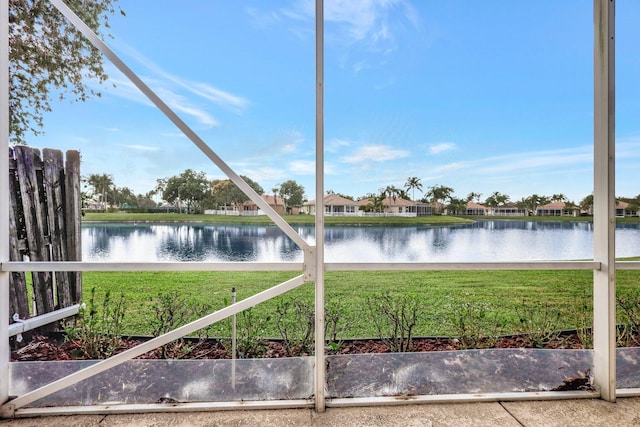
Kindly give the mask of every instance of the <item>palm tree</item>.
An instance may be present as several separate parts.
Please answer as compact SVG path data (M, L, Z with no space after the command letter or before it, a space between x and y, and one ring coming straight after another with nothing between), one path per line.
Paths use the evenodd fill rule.
M449 198L454 191L453 188L440 185L437 185L429 187L429 191L427 194L431 199L433 203L435 208L441 212L440 201L444 201Z
M470 201L475 200L478 204L482 195L481 193L473 192L472 192L468 194L466 199L468 203Z
M93 187L93 195L100 195L103 209L106 209L107 201L107 195L111 190L114 185L114 183L111 175L105 174L93 174L88 177L87 182L89 185Z
M404 186L407 190L411 190L412 192L412 198L415 202L415 189L417 189L422 192L422 186L420 178L416 177L409 177L406 182Z
M399 197L400 196L400 192L401 190L396 187L392 185L388 185L385 189L381 189L381 195L383 199L387 197L392 198L395 202L398 196Z
M382 213L384 209L384 202L385 196L386 195L382 194L378 196L374 195L368 205L369 206L370 205L374 212L378 212Z

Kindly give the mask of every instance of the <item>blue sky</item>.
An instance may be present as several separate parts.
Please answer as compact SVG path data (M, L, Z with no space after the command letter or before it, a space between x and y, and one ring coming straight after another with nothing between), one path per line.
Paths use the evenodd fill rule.
M515 201L527 195L563 193L576 202L592 192L593 150L592 2L587 0L491 1L325 0L325 188L358 197L390 185L401 187L411 175L420 178L423 186L444 185L454 188L457 198L477 191L485 197L498 190ZM162 0L119 0L126 17L114 16L108 45L238 173L256 180L268 194L276 184L292 179L303 185L309 198L314 198L315 81L313 0L174 1ZM83 103L55 102L45 121L45 135L29 140L31 146L81 150L83 174L111 173L117 186L144 193L154 188L156 179L177 175L188 168L205 172L212 180L225 176L114 68L106 65L112 82L102 87L103 97ZM617 195L630 197L640 194L640 49L640 1L617 1Z

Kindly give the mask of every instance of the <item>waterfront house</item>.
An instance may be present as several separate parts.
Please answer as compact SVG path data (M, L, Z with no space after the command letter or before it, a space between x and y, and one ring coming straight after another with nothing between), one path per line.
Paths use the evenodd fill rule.
M359 206L357 202L334 194L328 194L323 199L323 201L325 216L354 216L359 215ZM304 214L315 215L316 211L316 202L314 199L303 204L300 212Z
M468 201L466 205L466 215L476 215L480 216L484 215L488 215L488 213L489 209L483 205L480 204L472 201Z
M556 201L545 205L539 206L536 210L535 215L538 216L579 216L580 212L579 208L571 205L567 205L567 203L560 201Z

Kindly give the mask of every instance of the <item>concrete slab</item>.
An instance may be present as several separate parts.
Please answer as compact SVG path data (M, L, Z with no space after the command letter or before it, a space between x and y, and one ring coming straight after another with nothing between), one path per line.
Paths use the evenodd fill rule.
M618 398L616 404L596 399L588 399L553 401L504 402L502 406L524 426L529 427L542 426L546 427L593 426L609 425L614 426L640 426L640 398Z
M326 427L339 425L345 427L374 426L490 426L494 427L579 426L633 426L640 425L640 398L619 398L616 404L597 400L585 399L573 400L472 403L430 403L401 406L384 406L341 408L328 408L325 413L319 414L310 409L195 412L136 414L58 416L9 420L0 420L0 427L94 427L145 426L163 427L222 426L226 427L263 426L301 426Z
M126 426L185 427L206 426L210 427L223 426L227 427L262 426L302 426L331 427L339 425L343 427L372 426L405 426L409 427L430 426L484 426L489 425L512 427L520 426L498 403L470 403L468 404L426 404L402 406L339 408L328 408L325 413L318 414L309 409L277 410L231 411L139 414L129 415L123 414L103 416L67 416L9 420L0 421L0 426L23 427L31 426L48 427L85 426L116 427Z
M335 426L347 427L368 426L402 426L409 427L432 426L463 426L467 427L492 425L493 426L520 427L519 423L512 417L497 403L485 403L441 404L428 403L403 406L388 406L345 408L329 408L325 414L314 414L314 426L324 427Z

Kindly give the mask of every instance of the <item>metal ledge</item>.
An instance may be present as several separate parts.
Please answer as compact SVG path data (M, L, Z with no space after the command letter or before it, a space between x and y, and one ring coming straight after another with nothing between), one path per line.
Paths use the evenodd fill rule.
M340 398L327 400L326 407L350 407L400 405L423 403L456 403L479 402L515 401L538 400L559 400L585 398L599 398L600 394L595 391L579 391L553 392L530 392L496 393L460 394L434 395L396 396L357 398Z
M75 305L64 308L48 313L43 314L38 316L18 321L15 323L9 325L9 337L14 336L39 327L77 314L81 306L80 304L75 304Z

